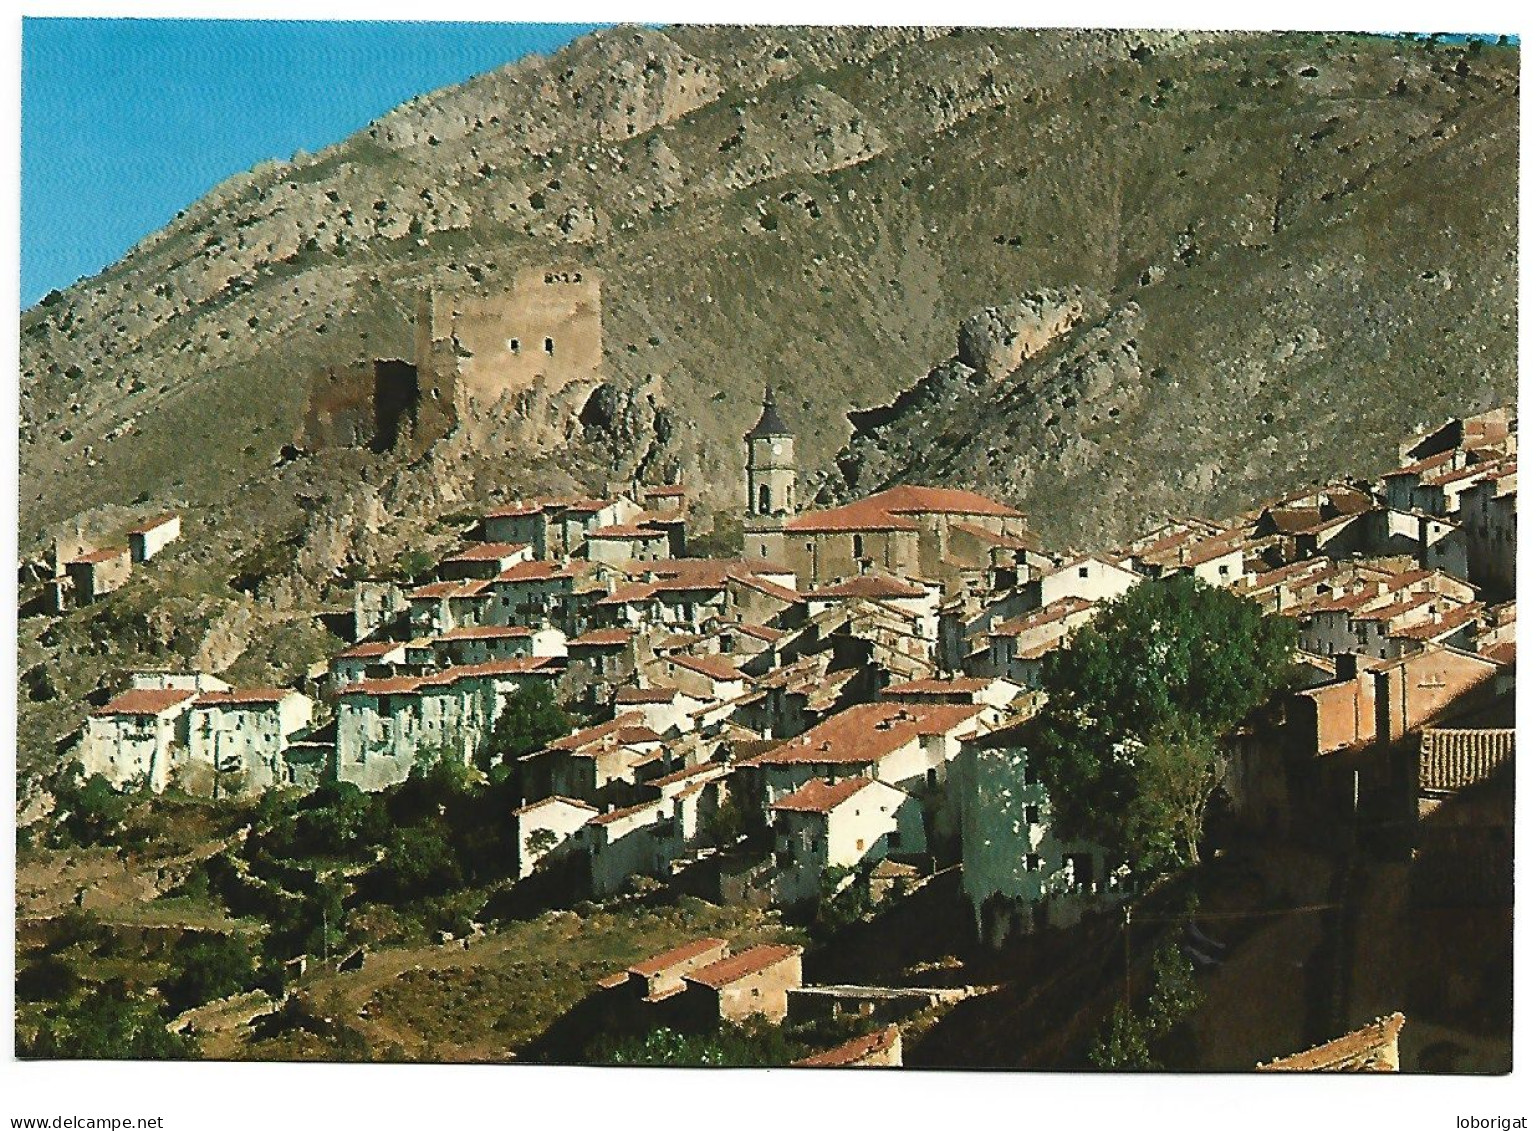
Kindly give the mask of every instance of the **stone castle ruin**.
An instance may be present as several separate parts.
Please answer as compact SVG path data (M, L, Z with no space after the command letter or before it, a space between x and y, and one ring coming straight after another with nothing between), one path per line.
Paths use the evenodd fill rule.
M402 447L413 457L457 427L473 430L477 421L519 420L530 426L531 441L579 410L583 398L602 379L603 361L600 278L588 268L532 267L518 272L509 288L495 292L424 291L417 300L412 358L377 358L370 363L328 369L313 384L305 420L306 446L369 446L378 452Z

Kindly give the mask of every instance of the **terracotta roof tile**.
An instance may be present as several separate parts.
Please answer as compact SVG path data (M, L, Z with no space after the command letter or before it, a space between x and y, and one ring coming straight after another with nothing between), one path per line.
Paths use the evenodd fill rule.
M752 765L862 763L877 762L921 736L952 733L985 711L984 706L968 704L905 704L878 702L852 706L824 720L801 735L781 744L751 760Z
M194 701L193 708L208 707L274 706L289 696L299 694L293 689L252 687L231 689L227 691L213 691L201 693Z
M830 783L817 779L812 779L788 795L773 803L770 808L775 810L826 814L830 812L870 785L874 784L874 779L862 777L852 777Z
M629 967L627 972L647 977L661 973L671 968L716 950L722 950L728 946L727 940L718 938L701 938L648 958Z
M854 1064L891 1048L899 1038L900 1032L896 1026L890 1025L877 1032L857 1037L826 1051L792 1062L792 1067L842 1067Z
M805 595L814 600L861 598L880 600L924 598L930 592L922 587L893 578L875 575L863 575L845 581L812 590Z
M153 716L194 699L197 693L191 690L169 689L132 689L119 694L103 706L92 712L94 716L100 717L120 715L143 716Z
M762 944L684 975L685 981L719 989L764 970L778 963L799 955L802 951L802 947L783 944Z
M615 647L627 645L636 637L634 630L626 628L611 628L591 630L567 641L568 649L574 647Z

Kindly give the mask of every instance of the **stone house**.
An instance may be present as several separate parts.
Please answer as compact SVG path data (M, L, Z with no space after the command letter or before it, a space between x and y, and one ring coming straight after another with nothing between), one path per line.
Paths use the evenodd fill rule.
M477 625L491 622L494 595L490 590L491 581L483 579L430 582L407 592L410 611L410 624L415 631L430 635L466 625Z
M512 813L513 841L517 855L517 875L519 879L528 878L545 858L554 859L566 854L574 847L576 833L599 813L596 807L576 799L557 795L544 798L521 807Z
M407 655L407 643L403 641L364 641L336 654L328 662L328 672L332 688L339 688L361 681L372 672L376 675L382 674L380 670L397 667L406 663Z
M567 655L565 634L556 629L546 627L537 630L518 625L467 625L448 630L433 638L431 645L440 662L450 665L464 665L535 656L563 657Z
M497 575L490 584L491 598L485 623L531 627L554 623L567 628L570 624L567 606L581 571L577 564L535 560L514 564Z
M1476 584L1498 596L1514 596L1516 588L1517 489L1515 460L1513 457L1462 495L1461 511L1468 563L1467 576Z
M178 752L186 747L188 714L197 692L188 688L133 688L118 695L87 717L78 749L84 777L100 774L118 788L145 782L153 792L163 792L176 765L181 761Z
M1049 925L1067 925L1114 892L1114 866L1101 847L1060 838L1052 829L1050 801L1029 757L1026 726L1018 724L965 740L953 770L951 789L959 799L962 863L962 888L974 912L978 938L995 947L1008 938Z
M61 600L77 605L89 604L114 591L126 583L131 573L130 553L126 546L94 550L81 554L64 563L64 575L69 581L69 596Z
M288 688L249 688L204 692L193 701L188 719L188 760L213 770L213 786L217 795L257 792L294 785L284 754L293 738L312 724L313 703L308 697Z
M150 560L169 544L179 538L181 530L181 520L179 515L173 513L163 515L141 522L130 528L127 534L131 559L135 563L142 563Z
M735 699L746 691L748 679L728 658L718 655L706 655L698 656L685 653L677 653L656 659L642 666L648 676L676 687L679 691L702 704L711 701L723 701Z
M628 968L620 978L607 980L616 988L620 988L634 1001L654 1005L684 991L683 976L724 959L730 951L727 940L716 938L700 938L651 957Z
M635 687L625 686L617 689L614 696L614 708L616 712L638 714L643 724L659 734L672 734L686 732L692 729L695 712L706 705L706 700L672 686Z
M544 559L552 557L551 516L563 509L560 504L548 501L535 501L527 503L516 502L491 510L482 517L482 531L487 542L497 543L528 544L535 559Z
M629 679L636 669L637 655L637 631L630 628L592 629L567 640L567 655L572 667L581 664L599 681L611 684L623 683Z
M637 768L654 760L663 750L662 736L645 724L643 714L625 711L608 721L555 740L542 750L521 757L524 788L532 797L559 795L598 805L630 797L637 779Z
M656 876L665 872L684 851L683 838L677 815L678 801L657 799L605 812L591 818L578 833L580 849L586 852L589 863L590 891L594 897L601 898L621 892L632 875Z
M1040 577L1027 582L1023 586L1027 608L1040 609L1068 599L1076 599L1091 605L1116 599L1145 579L1141 573L1101 555L1087 555L1072 559L1043 573Z
M964 703L985 705L1000 709L1007 707L1024 689L1022 685L1001 677L955 677L929 678L894 683L883 689L879 697L884 701L921 704L942 703Z
M1047 654L1063 646L1077 628L1094 618L1095 606L1077 597L1066 597L1031 613L995 624L987 633L987 649L974 651L968 669L969 674L1002 678L1025 688L1040 688L1042 662Z
M780 1023L787 1014L787 991L802 984L801 947L787 944L761 944L682 975L685 988L679 1003L679 1013L691 1027L714 1028L723 1022L740 1024L754 1017L762 1017L773 1023Z
M1301 805L1306 816L1326 826L1353 828L1370 823L1382 828L1412 823L1417 788L1418 731L1485 708L1509 693L1508 668L1494 660L1431 643L1421 650L1394 660L1373 660L1351 655L1339 656L1336 681L1298 691L1287 704L1285 738L1289 747L1284 768L1293 809Z
M567 556L574 556L582 549L590 532L600 528L618 526L634 522L644 511L637 502L623 495L610 499L586 499L567 503L559 516L560 552Z
M915 799L901 790L868 777L848 777L833 782L814 778L770 806L774 844L775 871L771 882L775 904L792 905L817 900L828 869L853 869L894 854L918 854L927 850L921 807Z
M639 523L628 523L593 528L585 534L585 548L587 559L617 565L626 563L664 560L673 557L674 539L665 526L652 526Z
M438 567L439 578L444 581L463 581L475 579L490 582L514 566L532 560L533 547L526 543L477 543L465 547L440 561Z
M763 811L813 779L836 781L852 777L870 777L913 793L943 784L949 764L959 751L961 740L996 718L996 712L986 706L966 704L920 705L878 702L855 705L833 715L798 736L741 763Z

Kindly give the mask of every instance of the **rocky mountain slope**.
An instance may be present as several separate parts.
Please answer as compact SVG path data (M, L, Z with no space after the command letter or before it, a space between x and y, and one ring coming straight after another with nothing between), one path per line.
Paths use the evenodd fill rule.
M744 429L769 378L799 443L809 490L831 499L905 478L980 487L1023 506L1051 542L1104 545L1153 512L1225 511L1304 478L1373 469L1416 422L1514 399L1516 342L1517 49L1350 36L900 29L620 28L408 103L332 149L260 167L223 184L102 274L51 295L21 317L21 551L35 555L64 523L112 539L137 516L175 506L186 514L183 541L98 608L21 622L22 763L45 762L116 668L186 660L245 679L287 679L334 646L313 615L344 603L349 582L450 545L485 501L529 490L586 490L678 473L712 510L738 506ZM559 411L490 413L419 456L304 443L310 391L326 370L411 354L413 305L422 286L494 288L523 266L571 263L603 272L604 381Z
M896 474L960 476L1005 492L1018 480L1045 528L1060 524L1052 499L1072 499L1074 531L1139 504L1088 469L1106 460L1188 508L1257 480L1241 468L1264 461L1324 471L1417 418L1477 407L1514 389L1516 51L1358 37L888 29L696 29L613 29L407 104L331 150L261 167L222 185L101 275L51 297L22 317L21 519L24 549L60 521L105 508L187 503L211 514L242 552L297 537L327 566L372 552L353 543L351 514L416 505L438 512L493 487L627 478L675 467L724 507L735 502L741 425L765 377L774 379L813 472L847 441L846 410L890 400L951 350L956 324L979 309L1052 288L1080 288L1094 312L1008 389L1021 411L931 465L856 440L858 487ZM415 480L392 459L332 451L285 463L280 453L299 436L309 383L323 367L409 353L412 302L423 283L494 285L520 265L570 260L604 270L607 387L563 425L505 423L505 441L439 446ZM1077 348L1103 353L1087 386L1043 400L1031 388Z

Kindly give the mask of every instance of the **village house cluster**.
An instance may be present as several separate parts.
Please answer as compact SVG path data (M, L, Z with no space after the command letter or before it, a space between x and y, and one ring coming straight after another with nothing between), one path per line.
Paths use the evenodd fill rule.
M44 576L45 604L51 612L61 612L97 601L120 588L128 581L134 566L147 563L181 535L181 518L172 512L137 522L124 533L125 544L99 548L78 534L56 539L53 547L51 576Z
M356 589L356 640L300 690L231 688L208 676L143 675L89 718L80 745L85 771L161 789L178 773L214 793L313 785L327 776L374 791L402 781L426 752L468 761L484 747L509 699L529 684L546 684L586 725L518 761L523 803L508 816L518 876L555 875L585 895L610 896L646 876L710 896L804 907L857 882L893 892L958 862L980 936L991 941L1071 918L1120 893L1125 869L1098 847L1059 838L1028 748L1028 719L1040 707L1042 662L1103 606L1147 581L1184 573L1297 621L1299 689L1270 726L1240 736L1227 789L1241 818L1277 831L1316 820L1350 823L1369 810L1417 829L1451 795L1509 766L1514 731L1489 711L1513 687L1516 423L1508 410L1449 422L1402 445L1397 468L1378 481L1309 486L1221 523L1192 518L1166 523L1125 545L1089 553L1049 553L1013 506L966 490L902 485L833 509L801 510L793 435L768 391L758 421L745 437L744 552L738 559L686 558L689 497L683 484L636 486L607 498L521 500L486 512L473 538L438 562L435 579L407 589L373 581ZM754 963L708 948L663 962L665 989L704 1009ZM652 974L630 971L641 998L658 997Z

